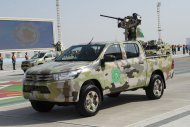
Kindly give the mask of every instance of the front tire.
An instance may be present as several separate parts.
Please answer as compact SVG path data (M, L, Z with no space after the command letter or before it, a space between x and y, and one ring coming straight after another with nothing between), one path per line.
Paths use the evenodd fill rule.
M78 112L81 116L83 116L87 117L96 115L98 113L101 102L101 94L99 88L96 87L93 82L88 82L83 86L82 86L80 95L79 100L80 101L76 104L76 108Z
M30 101L33 108L35 110L39 112L49 112L54 106L54 104L50 102L36 101Z
M156 99L160 99L162 96L164 92L164 83L163 79L160 75L156 74L154 74L153 76L152 74L149 85L145 90L146 94L148 98L148 99L152 100Z

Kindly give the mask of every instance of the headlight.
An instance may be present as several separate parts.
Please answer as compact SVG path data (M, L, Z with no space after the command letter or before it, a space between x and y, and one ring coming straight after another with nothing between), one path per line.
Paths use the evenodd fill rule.
M36 59L35 61L30 62L30 63L33 67L37 62Z
M62 80L69 79L73 79L77 77L78 77L79 73L80 75L81 70L76 70L74 71L64 72L56 74L53 74L54 80Z

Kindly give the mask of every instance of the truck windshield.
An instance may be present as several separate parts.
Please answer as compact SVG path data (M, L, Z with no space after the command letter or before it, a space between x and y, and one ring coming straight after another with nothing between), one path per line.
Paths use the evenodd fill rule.
M66 50L65 49L64 53L57 57L55 61L92 61L96 60L102 51L105 45L97 44L92 45L94 44L90 44L88 45L80 45L72 46Z
M36 59L41 58L46 54L44 53L37 53L39 54L35 54L32 58L31 56L31 59Z

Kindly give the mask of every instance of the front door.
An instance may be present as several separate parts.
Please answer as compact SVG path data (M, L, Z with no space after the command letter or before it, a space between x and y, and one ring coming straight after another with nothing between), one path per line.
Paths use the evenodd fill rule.
M121 49L119 44L114 44L107 48L107 49L104 56L113 56L115 57L115 61L105 62L105 67L103 73L104 71L105 83L105 89L109 90L109 92L114 93L119 92L125 90L129 87L127 79L128 80L127 76L124 72L123 64L127 61L122 59L123 58Z

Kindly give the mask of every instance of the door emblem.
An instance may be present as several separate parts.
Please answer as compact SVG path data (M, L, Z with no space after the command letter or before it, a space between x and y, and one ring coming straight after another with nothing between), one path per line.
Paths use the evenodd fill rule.
M121 75L121 73L119 69L118 68L114 68L112 71L112 82L114 83L118 83L120 79Z

